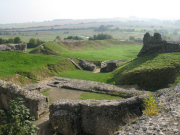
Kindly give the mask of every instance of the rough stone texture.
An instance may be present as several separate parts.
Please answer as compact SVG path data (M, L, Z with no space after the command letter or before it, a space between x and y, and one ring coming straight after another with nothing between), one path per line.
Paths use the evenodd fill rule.
M27 44L1 44L0 47L0 51L21 51L26 52L27 46Z
M123 62L127 62L127 60L119 59L115 60L113 60L101 62L101 68L100 72L111 72L117 67L117 63Z
M161 102L163 104L160 111L160 114L155 116L146 116L142 115L141 117L136 120L136 123L131 125L127 124L126 126L120 128L122 129L114 133L114 135L179 135L180 131L179 132L180 128L180 84L179 84L173 88L168 88L159 90L155 93L160 96L158 97L157 101L160 105Z
M80 63L79 64L84 70L93 71L96 69L96 65L91 62L86 61L84 60L78 59Z
M43 92L43 91L53 87L49 86L48 87L49 80L45 81L44 81L37 83L24 87L22 88L28 91L37 92L38 93Z
M50 122L53 127L54 130L59 133L65 135L89 134L94 135L107 135L117 127L120 125L123 125L130 121L131 117L136 117L141 115L142 113L142 97L135 97L124 100L114 100L110 101L106 100L101 101L93 100L60 100L53 104L51 104L49 109L50 111Z
M24 103L27 108L29 108L30 112L30 115L36 117L34 118L39 119L39 116L44 113L47 112L48 112L48 105L49 105L47 97L44 96L40 94L36 94L31 92L24 89L21 89L21 87L10 82L8 82L0 80L0 109L4 109L7 110L8 108L8 103L9 101L17 98L18 97L22 97L25 102L26 103Z
M165 42L167 41L162 41L161 35L158 33L154 33L154 36L152 36L148 33L147 32L144 36L143 41L143 45L144 43L143 47L139 53L138 56L140 56L153 53L165 53L176 52L180 52L180 46L179 44L169 43Z
M122 97L127 98L135 96L137 96L142 95L147 93L144 91L134 90L130 90L124 89L114 85L111 85L99 82L90 81L82 80L72 79L57 77L55 77L49 81L47 85L51 86L52 87L59 87L71 89L75 89L85 91L93 92L98 93L107 94L115 96L119 96Z

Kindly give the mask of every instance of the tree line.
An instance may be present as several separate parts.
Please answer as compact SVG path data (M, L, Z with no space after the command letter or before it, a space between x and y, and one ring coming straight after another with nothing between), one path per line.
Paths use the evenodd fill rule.
M94 35L93 37L89 37L89 40L101 40L112 39L114 38L110 35L106 34L101 33L103 34Z
M22 43L21 39L19 38L21 37L14 37L16 38L12 38L6 39L0 38L0 44L5 44L14 43L14 44L18 43Z

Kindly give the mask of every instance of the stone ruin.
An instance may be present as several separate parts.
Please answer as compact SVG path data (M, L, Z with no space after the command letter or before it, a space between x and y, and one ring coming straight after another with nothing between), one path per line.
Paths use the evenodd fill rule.
M81 66L83 70L92 71L94 71L96 69L96 65L91 62L77 58L78 62L79 60L79 65Z
M21 51L26 52L27 48L27 44L0 44L0 51Z
M143 40L143 44L144 44L141 50L138 55L138 56L142 56L147 54L158 53L165 53L176 52L180 52L180 44L168 43L167 42L162 40L161 35L158 33L154 33L154 36L152 36L148 33L147 32L144 36Z
M77 81L78 80L56 77L48 81L42 82L38 84L34 84L23 88L10 82L0 80L0 109L8 110L8 102L18 97L22 97L25 102L25 107L29 108L31 116L34 116L37 120L42 115L50 111L49 119L50 117L50 123L55 132L66 135L89 134L103 135L107 135L117 127L131 121L131 119L142 115L143 101L143 96L135 96L136 95L143 95L142 91L131 90L127 90L127 94L124 88L123 89L116 87L112 87L108 89L105 88L111 87L104 84L101 88L101 83L94 82L81 80L79 85ZM112 101L104 100L101 101L97 100L60 100L54 103L49 106L49 102L48 98L44 96L40 93L47 88L51 88L54 87L67 87L79 90L79 89L82 90L86 88L90 89L86 91L94 91L98 93L114 93L113 95L119 95L132 98L120 100L110 100ZM34 92L34 90L39 90L39 92ZM81 89L80 85L83 85ZM88 86L88 82L90 85Z
M45 113L49 111L48 108L49 105L48 98L40 94L37 94L29 91L25 89L23 89L19 86L14 84L13 83L0 80L0 109L8 110L8 102L17 98L17 97L21 97L25 101L25 105L30 111L30 115L35 117L35 119L39 119L39 115L40 116Z
M118 63L127 62L127 60L121 59L116 59L114 60L105 61L101 62L101 67L100 72L106 72L104 73L109 72L111 72L118 67L117 66Z
M125 100L111 100L113 101L103 100L100 101L96 100L60 100L55 103L50 105L50 122L55 131L61 134L66 135L81 135L79 134L86 135L108 135L112 132L114 132L114 129L118 127L120 125L124 125L129 122L131 121L131 119L135 118L142 115L142 106L143 102L142 98L137 97L133 97Z

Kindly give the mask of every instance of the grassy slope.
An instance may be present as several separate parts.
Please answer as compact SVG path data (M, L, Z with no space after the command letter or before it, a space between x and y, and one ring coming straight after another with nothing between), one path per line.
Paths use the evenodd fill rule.
M77 70L75 71L71 71L62 73L59 75L57 76L63 77L75 79L85 80L89 80L94 81L108 83L113 84L112 75L109 73L93 73L89 71L83 71Z
M171 84L177 83L180 82L180 53L167 53L163 54L154 54L138 58L131 62L130 62L114 71L114 76L116 84L124 85L128 85L137 84L141 87L148 90L153 90L161 88L167 87Z
M91 42L87 41L82 41L84 42L83 47L80 46L79 49L80 50L70 50L61 43L49 42L44 44L45 48L46 49L42 49L40 46L31 51L30 53L35 53L40 54L44 53L45 54L54 54L64 56L66 57L79 58L94 61L104 61L114 59L126 59L131 60L135 58L142 47L142 46L137 45L133 45L130 42L131 45L129 45L123 42L115 41L110 41L106 40L108 41L95 41ZM71 44L66 45L70 48L72 48L76 46ZM84 49L84 46L86 46L86 49ZM102 49L97 49L97 48L101 48ZM80 49L81 48L83 48L83 50Z
M15 83L20 85L24 85L41 80L46 78L64 71L74 70L76 69L72 63L64 58L59 56L39 55L29 54L21 52L15 52L17 51L12 52L8 51L10 52L1 51L0 54L0 62L1 60L0 67L0 78L4 80L11 81Z

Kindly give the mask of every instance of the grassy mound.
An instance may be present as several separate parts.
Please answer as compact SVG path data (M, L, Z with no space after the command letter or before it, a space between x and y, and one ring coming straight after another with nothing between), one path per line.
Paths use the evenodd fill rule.
M141 45L137 45L135 42L134 44L129 42L126 43L115 40L103 40L101 41L62 41L61 43L51 42L46 43L38 47L31 51L30 52L30 53L39 54L56 55L60 55L65 57L78 58L84 59L92 61L104 61L114 59L126 59L131 60L135 58L142 47Z
M25 85L44 79L53 75L59 74L59 73L72 70L75 70L76 68L70 61L60 56L41 55L27 54L27 53L12 51L14 52L8 51L9 52L3 51L0 54L0 62L1 60L0 67L0 79L13 82L19 85Z
M87 80L101 82L112 84L114 83L112 77L111 73L94 73L90 71L74 70L76 71L65 72L58 75L58 76L67 78L76 79L83 80Z
M37 47L29 52L29 53L34 54L39 54L54 55L61 55L62 51L67 49L66 48L64 45L54 42L48 42L46 43L45 43Z
M141 57L138 58L126 64L114 71L114 73L115 83L119 85L130 85L137 84L142 88L148 90L156 90L162 88L169 87L169 86L177 83L180 82L180 53L166 53L162 54L153 54Z

